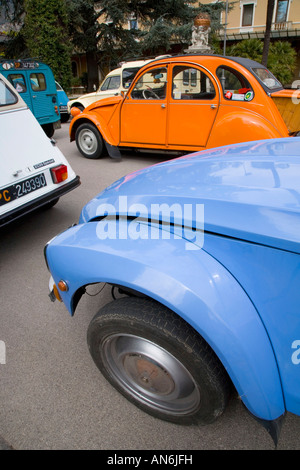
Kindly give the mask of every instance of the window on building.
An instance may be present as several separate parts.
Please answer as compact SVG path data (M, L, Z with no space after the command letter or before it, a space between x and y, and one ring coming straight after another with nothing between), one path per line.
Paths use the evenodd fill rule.
M275 23L282 23L287 21L287 14L288 10L289 0L278 0Z
M137 19L131 19L129 22L130 30L137 30L138 28L138 26Z
M76 62L74 61L73 60L71 65L72 69L72 76L74 77L78 77L78 67Z
M242 26L244 27L248 26L252 26L253 24L254 8L254 4L245 4L247 5L243 5L242 22Z
M129 18L128 23L128 25L130 30L137 30L138 28L138 22L137 18L133 15Z

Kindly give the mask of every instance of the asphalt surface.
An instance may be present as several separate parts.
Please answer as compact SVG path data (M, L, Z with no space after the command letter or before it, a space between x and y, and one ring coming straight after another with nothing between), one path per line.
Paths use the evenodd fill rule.
M116 162L107 157L96 161L83 159L74 145L68 141L68 124L63 124L54 136L59 146L82 181L81 186L62 198L55 207L47 211L40 211L0 231L1 314L0 339L6 345L6 364L0 364L0 449L31 450L167 450L181 451L208 450L274 450L274 444L267 432L247 412L238 398L234 396L223 416L217 422L205 427L196 426L184 427L164 422L147 415L128 402L108 384L98 371L89 354L86 342L86 333L89 322L101 306L112 300L111 292L107 285L97 296L102 286L89 287L89 295L83 296L73 319L62 304L49 302L48 293L49 274L43 260L43 247L47 241L77 221L82 207L96 194L123 175L163 160L161 156L125 154L121 161ZM300 450L300 417L288 414L280 436L278 450Z

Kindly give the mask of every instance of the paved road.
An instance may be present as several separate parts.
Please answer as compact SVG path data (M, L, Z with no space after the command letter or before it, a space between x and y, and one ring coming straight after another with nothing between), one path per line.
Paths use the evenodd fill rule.
M119 162L106 158L96 161L90 161L81 157L74 144L68 141L68 123L55 133L57 143L83 182L81 187L63 197L55 207L46 212L40 212L0 232L1 311L0 340L6 345L6 365L0 363L0 447L11 446L15 449L66 449L135 450L148 449L154 450L239 449L274 449L273 442L265 430L247 413L238 399L233 397L224 416L215 423L206 427L182 427L157 420L145 414L129 403L110 386L99 373L91 359L86 344L86 332L89 322L99 308L112 299L110 289L106 287L98 296L83 296L74 318L70 317L63 305L48 300L48 275L43 258L43 247L48 240L78 220L81 207L95 194L124 174L160 161L160 157L127 155ZM300 449L300 417L288 415L279 440L279 449ZM98 285L89 290L90 294L97 294Z

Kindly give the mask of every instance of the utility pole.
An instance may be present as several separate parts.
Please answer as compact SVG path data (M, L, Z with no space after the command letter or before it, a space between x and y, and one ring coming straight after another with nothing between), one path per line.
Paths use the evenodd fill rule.
M226 49L227 33L227 25L228 9L228 0L226 0L226 4L225 17L224 34L224 40L223 55L226 56Z

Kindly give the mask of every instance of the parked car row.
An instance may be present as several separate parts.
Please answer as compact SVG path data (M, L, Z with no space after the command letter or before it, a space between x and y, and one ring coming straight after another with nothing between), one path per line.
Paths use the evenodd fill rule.
M68 104L68 113L70 114L73 107L83 110L91 104L97 101L108 97L121 95L122 93L127 91L132 81L136 74L142 66L149 62L149 60L145 60L141 61L133 61L122 64L119 68L115 69L108 73L103 81L95 92L85 94L69 101Z
M21 96L7 79L0 73L0 131L1 153L0 190L0 227L1 227L38 208L48 208L56 204L59 198L80 184L80 179L74 172L64 156L56 145L55 141L48 138L35 117Z
M184 155L123 177L95 197L83 208L77 223L47 243L44 250L46 264L50 274L50 299L62 302L72 317L88 285L107 282L121 297L99 310L88 326L87 339L91 356L101 373L122 394L141 409L158 418L180 424L213 422L223 413L233 390L237 392L249 412L265 426L276 444L286 412L300 415L300 325L299 320L300 192L300 112L293 98L296 91L286 90L262 64L247 59L212 56L161 57L143 64L130 74L128 87L122 80L124 67L106 78L97 96L108 88L111 78L118 76L118 95L97 100L83 109L67 104L73 116L69 131L83 157L98 158L106 152L112 157L119 157L123 149L176 152ZM6 144L3 154L10 163L3 172L0 187L0 220L5 223L39 205L50 206L61 195L77 186L80 181L53 142L46 137L21 97L6 79L0 76L0 133L14 132L15 145ZM21 141L23 152L18 152L17 146Z

